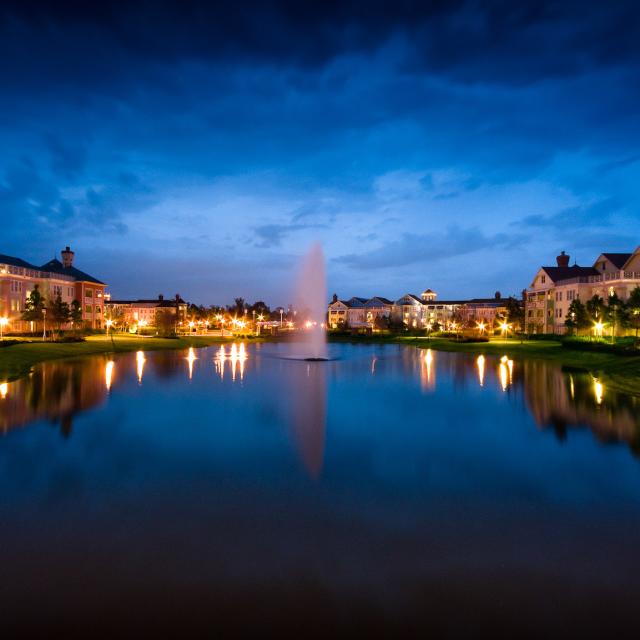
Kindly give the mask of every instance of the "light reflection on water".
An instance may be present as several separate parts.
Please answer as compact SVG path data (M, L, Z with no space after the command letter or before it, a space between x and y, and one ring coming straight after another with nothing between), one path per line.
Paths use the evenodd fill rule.
M92 602L122 602L122 592L150 594L161 583L182 610L192 602L184 587L225 590L238 583L265 599L262 585L291 584L285 600L295 610L297 594L325 592L349 610L353 591L370 609L393 606L388 595L424 606L445 589L464 611L482 611L484 594L501 603L513 592L544 608L550 583L564 593L585 587L576 597L582 608L588 594L611 595L633 608L636 580L640 572L636 533L640 524L640 486L637 456L640 451L640 402L635 398L616 393L586 373L565 372L550 363L441 352L397 345L371 346L331 345L333 361L312 363L281 358L280 345L238 343L199 350L133 353L45 363L21 380L0 384L0 448L0 535L6 591L0 594L11 612L17 605L37 608L42 593L32 591L35 583L52 599L82 564L84 581L71 598L61 591L55 615L91 610ZM537 590L536 575L551 576Z

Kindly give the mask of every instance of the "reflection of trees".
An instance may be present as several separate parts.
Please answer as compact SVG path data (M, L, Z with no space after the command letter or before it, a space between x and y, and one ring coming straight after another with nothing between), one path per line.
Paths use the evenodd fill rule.
M154 353L154 357L150 361L150 366L158 378L169 379L181 374L183 371L183 367L177 364L183 365L185 356L184 352L159 351Z
M551 426L559 439L564 441L570 428L587 426L600 442L626 442L634 453L640 455L640 404L636 398L619 394L606 389L600 403L595 391L594 380L588 373L565 373L559 368L544 362L532 360L522 362L524 392L526 401L538 425L543 428Z
M61 433L66 437L71 434L74 416L81 411L101 404L107 395L103 380L104 370L104 361L98 357L74 362L57 362L45 363L37 367L30 376L9 384L7 395L0 403L0 428L4 431L25 425L35 420L44 419L60 424Z

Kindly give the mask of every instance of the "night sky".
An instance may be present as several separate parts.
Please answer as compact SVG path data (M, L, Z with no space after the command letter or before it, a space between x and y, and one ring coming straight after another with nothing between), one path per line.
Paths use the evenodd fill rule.
M640 3L634 2L344 2L284 2L166 3L31 2L0 3L0 252L43 264L68 243L76 250L76 265L107 282L114 297L180 294L198 303L229 303L235 295L286 305L296 262L314 240L322 241L327 256L330 294L393 297L431 287L447 298L520 293L541 263L550 264L563 248L582 265L592 262L600 251L632 251L640 242Z

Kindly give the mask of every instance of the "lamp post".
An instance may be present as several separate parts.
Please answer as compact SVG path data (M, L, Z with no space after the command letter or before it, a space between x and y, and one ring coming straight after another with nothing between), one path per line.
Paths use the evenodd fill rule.
M280 322L280 326L282 329L283 323L283 315L284 311L282 307L280 309L280 317L281 315Z
M9 320L8 317L0 317L0 340L3 340L3 335L4 327L8 325Z
M46 340L46 309L44 308L42 309L43 317L43 340Z

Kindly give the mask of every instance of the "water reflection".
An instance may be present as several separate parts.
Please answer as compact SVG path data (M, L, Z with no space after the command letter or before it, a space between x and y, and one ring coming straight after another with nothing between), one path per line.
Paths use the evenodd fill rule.
M194 363L197 358L195 354L193 347L190 347L188 351L187 359L188 365L189 379L191 380L193 376L193 367Z
M113 376L114 365L114 361L108 361L105 366L105 385L108 392L111 389Z
M0 384L0 394L2 398L0 405L0 427L4 434L12 429L27 425L37 420L43 419L59 425L62 433L67 436L71 434L73 418L81 412L100 405L105 401L108 389L105 384L105 373L107 369L103 358L91 358L80 361L45 363L37 366L29 376L16 381ZM113 371L113 362L109 368Z
M311 478L318 478L322 470L324 457L327 403L327 363L322 362L306 363L299 362L286 367L283 382L289 390L287 397L290 402L290 425L301 461Z
M136 354L136 361L137 371L138 383L141 384L143 375L145 361L144 352L138 351Z
M62 431L70 433L72 416L105 401L106 397L141 384L144 375L146 391L153 393L169 378L197 382L199 388L211 383L211 370L221 382L244 382L249 372L247 362L253 357L255 364L251 371L256 380L244 393L263 393L254 388L265 377L273 387L268 393L282 403L282 415L286 415L302 460L311 475L319 475L324 455L327 391L327 376L332 370L349 379L375 377L379 385L401 378L409 386L414 379L419 388L441 402L453 392L464 393L482 389L488 411L502 397L505 402L524 403L541 429L552 428L561 440L565 438L569 428L588 428L602 442L625 442L634 450L640 450L640 406L637 398L614 393L599 380L586 373L564 372L555 365L539 361L514 362L506 356L500 359L482 355L452 354L400 346L376 347L363 358L355 357L326 365L279 361L277 373L271 361L261 361L259 346L247 347L243 342L208 350L199 367L194 366L198 356L196 351L122 354L111 359L100 357L46 364L36 367L31 375L16 382L0 383L0 426L3 431L44 418L61 424ZM189 367L184 369L185 358Z
M229 354L227 354L224 346L220 346L215 356L214 361L216 371L222 380L224 380L225 366L228 361L231 371L231 379L235 382L238 371L241 382L244 378L245 370L245 364L248 358L246 348L244 343L237 344L233 343L230 348Z
M478 372L478 378L480 386L484 386L485 366L485 358L483 355L479 355L476 361Z

